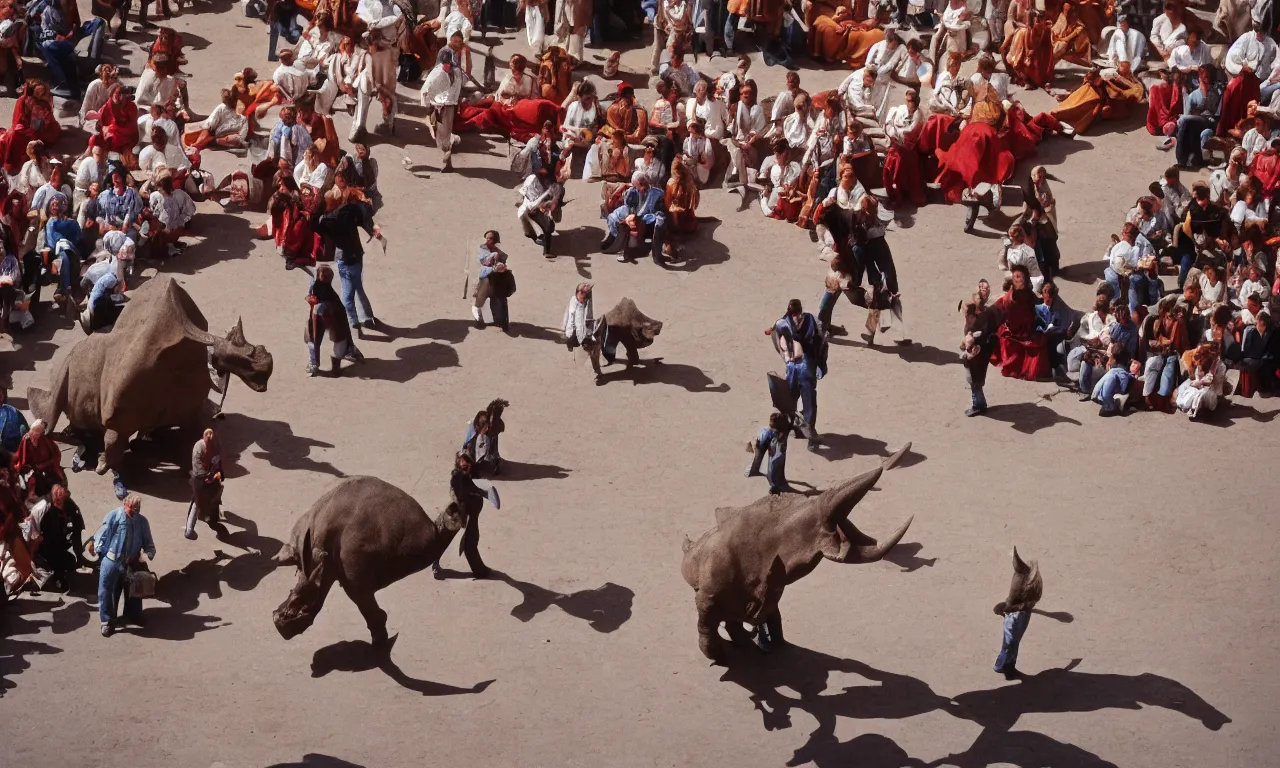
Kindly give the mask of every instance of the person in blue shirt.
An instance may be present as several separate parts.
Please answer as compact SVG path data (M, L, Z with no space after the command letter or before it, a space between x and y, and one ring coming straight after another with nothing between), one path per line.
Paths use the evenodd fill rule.
M1112 304L1112 312L1115 320L1109 327L1107 332L1111 345L1119 345L1123 350L1126 360L1131 360L1136 355L1139 337L1138 328L1132 321L1127 302L1122 298L1117 298ZM1084 402L1090 400L1093 396L1095 386L1094 377L1094 367L1086 355L1081 364L1079 383L1080 401Z
M812 314L804 312L801 301L793 298L788 305L786 313L775 325L772 331L779 351L786 365L786 378L793 392L799 394L810 451L816 451L819 443L816 428L817 399L816 390L817 382L825 372L825 363L823 359L824 334L821 325Z
M770 417L768 426L760 431L756 439L748 444L747 449L753 456L752 463L746 473L747 477L759 476L761 466L767 452L769 459L766 474L769 484L769 494L776 494L792 491L785 476L786 446L789 432L791 428L789 419L782 412L774 412Z
M1141 364L1137 361L1131 361L1123 345L1112 342L1108 364L1109 368L1094 388L1091 398L1100 405L1100 417L1116 416L1121 410L1121 404L1116 400L1117 396L1125 395L1137 374L1141 372Z
M79 40L86 37L92 38L87 55L95 66L101 55L101 50L105 37L106 22L99 18L91 18L77 27L73 26L63 5L67 0L53 0L42 6L39 25L33 30L41 56L49 67L53 93L57 95L78 100L83 93L77 70L75 47Z
M117 163L109 165L109 185L98 197L101 219L100 224L103 230L120 230L126 232L135 243L139 242L138 229L144 204L137 191L128 185L128 172L123 165Z
M11 453L16 452L21 439L27 432L29 428L27 423L21 412L7 402L7 389L0 387L0 447Z
M90 330L92 331L112 325L123 310L123 305L116 302L115 297L120 291L120 284L115 271L108 271L97 280L90 294L88 302L90 317Z
M48 213L49 217L45 229L45 243L59 263L59 289L54 298L56 302L71 301L70 308L74 309L73 289L80 272L80 261L78 249L83 234L78 223L68 215L69 204L66 196L58 192L50 199Z
M667 223L663 190L652 186L649 179L643 172L637 171L632 175L632 186L624 194L622 204L607 216L607 233L600 245L602 251L608 252L619 238L620 230L625 225L627 232L623 234L622 254L617 257L618 262L628 262L626 249L630 232L633 227L643 236L649 234L652 238L651 256L654 262L660 266L666 264L661 250L666 239Z
M127 584L127 569L129 564L140 561L142 552L152 561L157 555L148 520L140 514L141 500L136 494L129 494L120 506L108 512L92 543L93 553L98 556L100 565L99 586L98 592L101 633L105 638L110 636L116 619L119 600ZM137 626L142 626L141 598L125 597L124 618Z
M1056 284L1047 280L1042 286L1040 291L1042 303L1036 306L1037 324L1046 337L1052 370L1056 380L1060 382L1067 382L1066 340L1074 331L1075 312L1060 298Z

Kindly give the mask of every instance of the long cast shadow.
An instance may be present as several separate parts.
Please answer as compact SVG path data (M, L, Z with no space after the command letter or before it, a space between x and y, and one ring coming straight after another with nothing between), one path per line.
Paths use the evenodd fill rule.
M925 765L882 736L864 735L842 744L835 734L839 719L905 719L939 710L982 726L984 730L968 749L927 765L978 768L999 763L1028 768L1058 768L1114 765L1094 753L1033 731L1011 730L1024 715L1142 708L1157 706L1181 712L1214 732L1232 720L1181 683L1155 674L1127 675L1074 672L1078 659L1064 668L1048 670L993 689L968 692L951 698L937 694L924 681L796 646L789 646L766 657L751 649L733 649L723 680L744 687L759 712L766 730L790 729L795 710L808 715L818 723L804 744L797 748L788 765L846 766L852 764L872 768ZM832 673L855 674L872 684L847 686L842 692L827 691ZM875 751L864 755L854 745L861 739Z
M731 389L727 383L714 384L713 380L700 369L690 365L675 363L662 363L660 358L645 360L630 368L605 372L596 377L596 384L600 386L612 381L631 381L633 386L643 384L664 384L678 386L694 393L726 393Z
M854 434L846 435L830 433L821 435L821 443L816 454L830 461L838 461L857 456L874 456L886 458L894 454L896 448L891 449L887 442ZM901 467L914 466L926 460L926 455L910 449L897 464Z
M381 652L366 641L340 641L315 651L311 665L312 678L322 677L336 671L347 672L363 672L378 669L403 688L427 696L442 696L480 693L487 689L495 680L487 680L466 688L409 677L390 659L389 652ZM394 644L396 638L392 637L390 642Z
M511 586L521 593L524 600L510 611L512 616L526 623L553 605L560 607L565 613L587 622L596 632L611 633L617 630L631 618L634 592L628 588L609 582L597 588L564 594L530 583L517 580L506 574L494 570L492 577Z
M992 406L985 412L985 418L1007 423L1016 431L1033 436L1037 431L1061 424L1082 425L1080 421L1061 415L1051 408L1041 405L1036 402L1026 402L1004 405Z
M539 464L502 460L501 473L496 479L504 481L517 481L551 479L558 480L567 478L572 470L551 464Z
M327 755L316 753L306 753L299 762L277 763L267 767L269 768L364 768L364 766Z

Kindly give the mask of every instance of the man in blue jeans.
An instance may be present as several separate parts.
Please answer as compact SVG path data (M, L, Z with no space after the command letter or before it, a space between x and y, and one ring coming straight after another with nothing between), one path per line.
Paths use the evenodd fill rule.
M342 300L352 328L376 328L378 323L363 287L362 274L364 253L360 235L362 229L372 238L382 239L380 227L373 223L371 207L363 200L353 200L320 217L316 228L322 235L332 241L339 274L342 281Z
M819 444L816 428L817 398L816 391L817 382L825 372L822 357L824 335L820 324L811 314L804 312L800 300L792 298L788 305L786 313L775 325L773 331L778 350L786 365L786 379L793 393L797 393L801 399L802 414L807 430L808 446L809 451L816 451Z
M1127 352L1121 345L1113 343L1111 347L1107 371L1095 386L1092 394L1093 400L1101 406L1099 416L1108 417L1118 415L1121 404L1116 400L1117 396L1126 395L1136 373L1141 371L1140 364L1136 361L1130 362Z
M68 0L52 0L42 10L40 23L35 32L41 56L49 67L53 93L63 98L78 99L82 94L76 63L75 47L79 40L86 37L92 38L87 56L95 65L101 54L101 49L105 35L105 22L99 18L90 18L77 28L72 25L62 4Z
M1132 321L1127 302L1121 297L1112 302L1112 312L1115 320L1108 328L1107 335L1112 345L1120 345L1127 361L1136 356L1139 330ZM1080 401L1084 402L1092 399L1095 384L1094 377L1094 367L1089 361L1088 354L1081 361L1079 384Z
M1003 618L1002 646L994 666L994 671L1004 674L1007 679L1015 679L1020 674L1016 667L1020 644L1029 624L1032 612L1042 595L1043 584L1037 561L1024 562L1019 556L1015 546L1013 553L1014 574L1007 599L994 606L994 612Z
M93 552L99 557L100 569L98 596L102 637L109 637L113 630L112 624L116 619L118 602L127 585L127 564L140 560L141 553L145 552L149 560L155 560L156 550L147 519L140 514L141 498L131 493L124 500L122 506L112 510L107 514L100 529L91 544ZM141 626L141 599L126 596L123 616L134 625Z
M277 49L279 39L282 35L290 45L296 45L301 37L303 30L296 21L300 10L294 0L275 0L267 11L267 19L270 26L269 35L268 62L278 62Z

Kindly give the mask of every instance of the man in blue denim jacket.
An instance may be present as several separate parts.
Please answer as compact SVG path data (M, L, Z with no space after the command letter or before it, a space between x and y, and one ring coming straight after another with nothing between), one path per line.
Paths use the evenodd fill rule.
M125 498L122 506L112 510L107 514L93 542L93 549L99 558L100 570L98 597L102 636L109 637L112 632L112 622L115 621L119 599L127 584L127 564L139 559L144 551L150 560L154 560L156 552L148 521L140 514L141 498L132 493ZM141 625L141 598L125 597L124 617L136 625Z

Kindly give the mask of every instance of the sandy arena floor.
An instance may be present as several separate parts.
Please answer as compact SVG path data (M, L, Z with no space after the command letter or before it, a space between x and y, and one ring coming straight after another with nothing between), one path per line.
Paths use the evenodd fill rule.
M271 245L249 235L261 216L230 215L207 203L197 223L206 238L161 271L180 279L218 332L242 317L247 336L276 356L270 391L259 396L235 381L220 430L231 466L225 500L232 536L184 541L186 443L131 453L129 471L157 539L162 599L147 603L148 628L98 636L95 585L87 574L70 596L24 596L0 616L0 763L13 766L757 766L1208 766L1254 768L1277 764L1276 569L1272 563L1276 401L1236 401L1209 425L1146 412L1107 421L1052 385L989 378L989 417L969 420L955 306L982 276L997 282L998 228L962 235L963 208L931 206L891 234L914 344L907 350L839 339L819 395L824 452L791 451L789 476L821 488L866 469L908 440L914 451L854 513L858 526L877 536L914 513L914 526L886 562L862 567L824 566L786 592L787 650L768 657L741 651L730 669L709 666L697 650L691 591L680 577L681 541L711 526L715 507L745 503L765 493L764 480L744 480L744 443L769 415L764 373L780 366L761 333L795 296L815 311L825 269L805 232L737 207L738 197L708 190L699 212L708 218L683 269L621 264L596 252L598 187L574 180L553 263L519 235L505 141L466 136L452 176L442 176L413 92L405 90L395 140L376 143L387 203L378 216L391 250L369 255L365 286L389 333L362 342L369 361L338 380L304 376L305 272L285 272ZM455 552L445 557L456 578L412 577L379 594L398 639L390 665L376 665L359 612L337 589L311 630L286 643L270 621L296 577L266 560L310 503L340 475L378 474L437 510L447 498L447 472L469 416L494 396L508 398L503 510L484 513L482 551L496 578L473 582ZM1135 118L1095 135L1043 145L1039 159L1057 179L1068 303L1084 308L1122 213L1169 162ZM665 361L595 383L586 362L555 343L564 304L579 279L594 281L598 314L625 295L667 326L649 353ZM203 115L236 69L250 63L267 77L265 26L224 1L171 22L188 39L192 98ZM520 289L512 300L513 334L472 328L459 270L487 228L500 228ZM1011 545L1042 564L1046 594L1022 648L1023 682L1008 682L991 671L1001 629L990 607L1006 594ZM83 334L48 316L0 358L13 373L17 405ZM108 481L88 472L71 483L92 529L115 503ZM763 95L781 90L783 72L755 60ZM123 47L136 73L152 36L133 33ZM805 88L835 87L845 71L803 71ZM856 329L862 313L841 303L835 321ZM222 175L237 159L214 153L207 164ZM526 50L522 33L507 37L499 54ZM1050 108L1047 95L1024 94L1031 111ZM638 71L648 52L631 50L623 65Z

